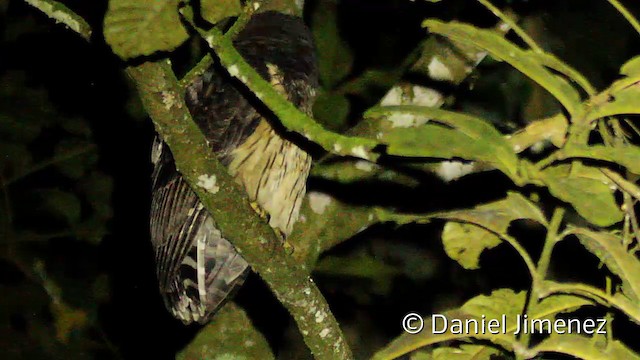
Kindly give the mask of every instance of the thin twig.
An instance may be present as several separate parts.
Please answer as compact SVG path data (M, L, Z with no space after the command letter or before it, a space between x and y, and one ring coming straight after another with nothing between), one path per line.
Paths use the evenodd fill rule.
M640 23L622 4L617 0L607 0L611 5L615 7L618 11L631 25L640 35Z
M63 24L73 31L80 35L85 41L90 41L92 33L91 26L80 16L61 3L53 0L25 0L25 2L36 8L57 22Z
M531 49L538 53L543 53L544 51L535 41L535 40L528 35L513 19L505 14L498 8L493 5L489 0L476 0L481 4L489 10L497 17L510 27Z
M6 180L3 186L8 186L25 177L49 167L73 158L90 152L96 150L96 144L88 144L86 145L55 156L44 161L37 163L25 170L20 173L14 175Z

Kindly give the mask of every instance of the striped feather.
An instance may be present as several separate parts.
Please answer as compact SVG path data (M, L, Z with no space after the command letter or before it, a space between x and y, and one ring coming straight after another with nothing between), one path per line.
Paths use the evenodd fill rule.
M277 122L258 100L218 65L214 65L186 89L185 100L193 118L207 139L211 149L226 166L235 180L245 188L250 199L258 203L270 216L270 225L286 235L290 233L298 215L311 162L310 156L287 138ZM247 275L249 267L230 242L223 238L213 219L199 201L196 195L177 171L170 149L157 137L152 147L153 174L150 225L152 243L154 247L160 291L167 307L173 315L187 324L193 322L206 323L220 306L240 287ZM248 62L279 91L309 115L317 84L316 62L310 34L300 19L273 12L255 14L235 41L235 45Z

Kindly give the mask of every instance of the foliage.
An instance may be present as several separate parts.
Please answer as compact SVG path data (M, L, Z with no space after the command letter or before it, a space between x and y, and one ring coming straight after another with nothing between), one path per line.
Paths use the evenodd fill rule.
M2 294L13 294L0 297L0 317L3 352L11 357L52 358L83 354L88 359L91 354L112 353L102 337L102 330L95 322L100 304L108 300L109 284L103 269L87 260L96 256L100 242L108 231L107 223L112 216L111 205L112 179L98 168L98 154L92 130L86 119L62 114L52 104L43 88L34 87L20 93L11 90L23 87L26 80L24 74L10 73L2 77L2 108L0 126L0 185L2 192L0 250L0 265L5 273L0 284ZM77 267L83 267L83 274L76 271Z
M244 10L237 1L186 3L111 0L104 19L104 36L111 49L123 59L142 65L128 69L160 134L175 136L164 117L194 128L180 98L179 85L166 61L156 63L148 58L167 60L192 33L208 44L222 65L264 103L287 129L320 146L324 153L313 172L323 180L371 189L362 203L350 202L338 192L321 189L308 194L300 223L292 237L295 263L274 250L271 262L251 255L251 251L264 250L258 239L231 239L253 265L295 319L303 337L317 358L342 358L352 358L331 313L325 314L326 302L307 276L315 266L317 276L368 279L372 289L365 295L358 286L350 295L363 303L392 293L394 279L412 273L417 278L430 276L421 263L422 272L407 270L410 250L384 244L384 256L392 258L391 249L402 252L400 264L380 260L379 254L329 255L316 264L319 254L377 224L393 224L400 229L432 223L443 225L440 236L445 254L466 270L484 269L483 258L505 243L514 251L526 272L516 272L517 264L501 270L521 275L518 285L490 289L490 294L476 293L460 307L450 302L443 314L449 322L506 318L504 332L436 332L432 317L419 334L403 334L374 353L374 359L488 359L498 356L514 356L519 359L564 355L587 359L613 358L640 359L639 348L616 323L636 328L640 323L640 234L635 208L640 196L639 179L640 133L634 123L640 114L640 56L634 56L619 68L620 77L607 86L594 86L589 77L538 45L518 24L487 1L480 0L522 39L505 37L503 32L456 20L424 19L423 26L435 43L422 42L392 70L368 69L356 72L357 57L339 31L336 1L316 2L311 19L320 54L322 89L316 108L317 122L294 108L252 69L233 48L232 38L258 7L249 2ZM35 171L54 164L56 171L77 187L76 193L49 186L35 191L36 214L52 224L48 231L96 243L105 233L105 223L111 215L108 203L110 180L95 169L96 157L93 151L91 131L80 121L62 120L58 125L71 135L55 144L49 160L34 163L29 147L53 118L48 114L28 123L10 117L3 125L22 127L5 131L8 141L3 142L2 173L6 204L12 204L9 186ZM446 103L444 94L403 73L419 73L433 80L458 85L487 56L516 70L557 102L560 112L506 135L489 116L436 108ZM479 196L453 210L445 205L435 209L377 202L380 188L389 183L415 191L428 184L424 174L456 163L475 172L490 172L510 184L490 199ZM25 239L59 237L17 226L20 213L6 205L3 214L8 253L6 259L38 283L49 297L56 342L66 344L86 328L94 310L71 304L48 269L35 251L26 265L13 252L27 245ZM205 357L232 333L260 346L242 354L270 358L274 355L243 311L230 305L185 348L182 358ZM594 281L564 281L552 269L573 259L567 255L552 257L555 250L571 241L600 261ZM604 332L560 334L547 328L535 336L527 333L516 334L513 319L523 316L552 324L578 318L583 323L596 317L605 321ZM359 125L346 132L353 103L348 95L367 93L372 84L385 87L388 96L379 97L357 116ZM176 145L176 160L186 176L201 167L220 168L213 160L183 161ZM250 225L258 221L240 207L237 212L238 224ZM635 28L638 22L619 2L609 1ZM454 54L463 60L462 71L455 71L448 60ZM202 147L203 140L193 135L182 142ZM294 4L265 6L295 13ZM229 30L225 19L236 14L237 18ZM211 29L197 21L198 16L214 25ZM216 204L207 194L200 194L207 204ZM326 322L328 327L319 332L313 327ZM223 353L231 358L243 357L233 351ZM482 181L475 174L462 181ZM247 200L230 196L228 202ZM447 6L447 1L427 6ZM233 184L224 189L233 195Z

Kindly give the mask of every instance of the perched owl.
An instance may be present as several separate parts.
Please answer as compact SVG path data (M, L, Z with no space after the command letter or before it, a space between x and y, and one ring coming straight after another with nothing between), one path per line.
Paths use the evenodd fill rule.
M185 100L191 114L208 141L209 146L235 179L246 191L250 200L267 213L270 225L287 237L297 219L304 194L311 161L310 155L292 141L292 134L286 133L272 113L247 89L218 65L215 64L186 88ZM249 270L248 264L222 235L214 220L200 202L194 192L176 169L170 148L156 136L151 154L154 167L152 178L152 200L150 218L151 239L154 249L160 291L167 307L175 317L187 324L193 322L206 323L223 304L243 283ZM291 102L304 112L310 114L315 91L318 85L316 60L312 38L301 19L275 12L264 12L253 16L234 41L235 47L255 70Z

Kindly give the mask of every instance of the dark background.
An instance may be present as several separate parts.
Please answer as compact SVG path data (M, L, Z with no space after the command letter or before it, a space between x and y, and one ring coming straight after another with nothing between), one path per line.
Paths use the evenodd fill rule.
M148 229L150 173L149 150L153 129L122 70L125 64L114 56L99 36L106 1L65 1L68 6L87 18L96 32L91 45L23 2L0 0L0 217L0 359L127 359L139 357L170 359L193 338L199 327L185 327L166 312L157 290ZM456 306L475 295L500 287L528 289L528 273L508 247L502 246L482 256L482 270L466 271L446 256L438 239L442 223L418 226L377 225L326 253L315 276L360 358L371 354L400 333L400 318L410 310L426 314ZM321 61L333 65L332 71L322 74L323 90L315 116L332 129L343 130L356 122L362 111L376 103L389 87L381 77L354 91L343 91L346 84L372 69L387 73L400 65L427 33L419 25L424 18L457 19L488 27L497 21L482 7L472 1L443 1L437 5L419 1L307 1L305 17L317 36L328 36L335 48L320 51ZM525 27L540 44L580 70L600 89L616 78L620 65L640 50L640 37L606 1L567 0L563 1L514 1L495 4L512 6ZM486 59L468 81L456 88L434 83L454 99L449 107L482 115L507 132L558 109L549 97L506 65ZM391 184L339 185L311 178L310 186L339 194L342 199L363 203L391 205L400 210L425 211L462 207L500 198L513 184L495 173L470 176L448 185L429 175L419 175L420 186L409 188ZM236 297L282 358L296 358L303 347L286 313L257 276L252 276ZM560 247L558 258L571 258L552 268L556 277L602 283L597 260L570 243ZM534 254L539 250L541 230L524 225L513 228ZM193 40L176 51L175 62L185 69L202 51ZM619 332L623 338L638 330L622 324ZM335 265L334 258L352 260L350 268ZM637 4L630 10L640 15Z

